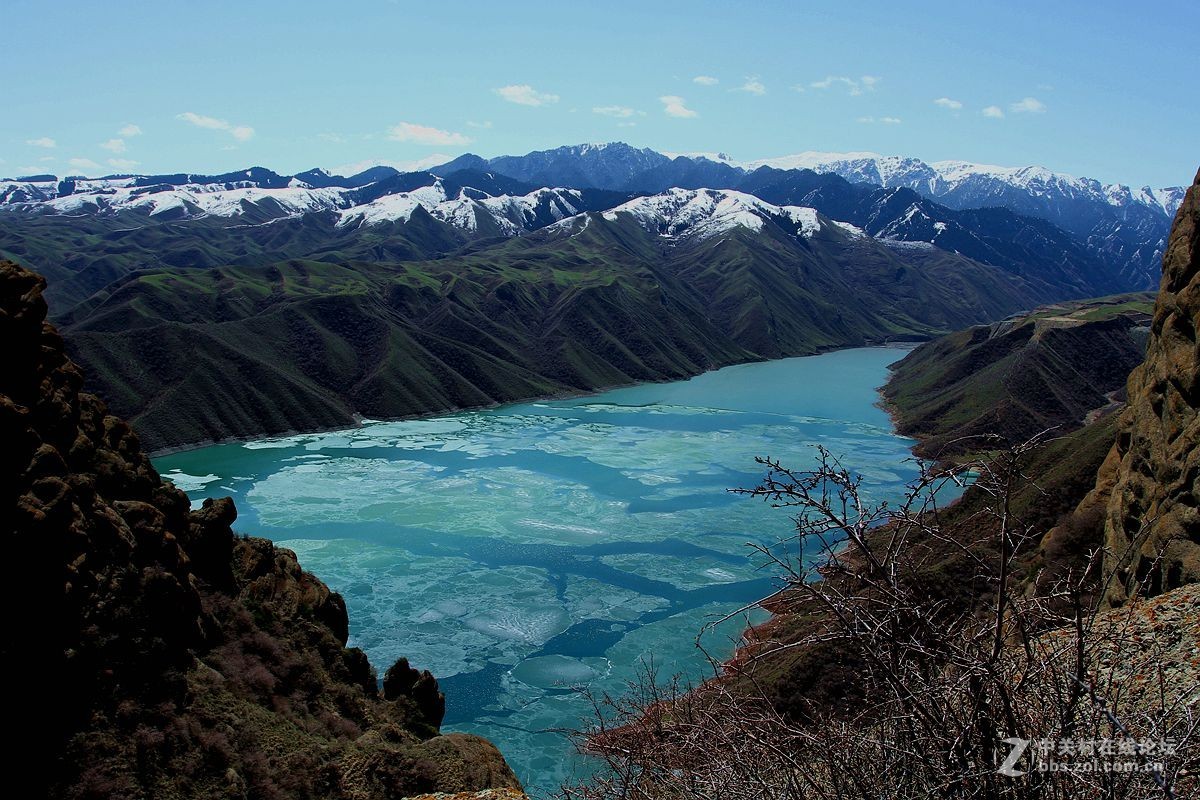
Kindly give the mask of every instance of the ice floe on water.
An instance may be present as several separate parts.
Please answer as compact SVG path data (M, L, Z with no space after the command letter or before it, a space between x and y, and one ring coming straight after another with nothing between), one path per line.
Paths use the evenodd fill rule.
M343 457L316 461L306 461L285 467L253 485L247 495L264 524L281 527L324 522L364 520L389 513L387 499L417 491L443 468L411 460Z
M210 474L199 476L186 474L177 468L163 474L162 477L168 480L184 493L192 493L203 489L209 484L223 479L220 475Z
M671 583L680 589L692 590L715 585L748 580L748 572L764 559L755 560L743 541L739 542L729 557L719 559L706 553L675 556L657 555L653 558L647 558L645 554L629 553L601 556L600 561L620 570L652 579L668 576Z
M493 609L468 618L464 623L467 627L498 640L509 640L528 645L535 645L543 643L553 636L566 630L569 626L567 614L561 609L538 611L531 611L527 609Z
M874 499L896 499L917 470L909 458L909 440L895 436L875 402L894 350L861 350L719 370L689 381L627 388L589 398L531 403L418 420L363 423L359 428L219 446L164 457L155 464L196 502L232 493L239 506L238 531L269 537L297 552L302 565L344 595L349 609L352 645L362 647L380 672L402 655L441 678L449 699L447 729L476 732L495 740L526 784L543 791L588 763L575 758L560 730L581 727L589 705L574 689L619 693L651 659L665 677L678 672L696 680L712 673L707 656L727 657L747 619L738 617L695 639L702 627L772 591L770 575L746 543L776 543L793 528L786 513L726 490L753 484L763 473L754 456L775 455L800 470L813 463L818 442L863 476L866 493Z
M542 689L559 689L578 686L586 686L611 672L611 662L604 658L575 658L557 654L547 656L535 657L522 660L510 673L516 679L528 685Z

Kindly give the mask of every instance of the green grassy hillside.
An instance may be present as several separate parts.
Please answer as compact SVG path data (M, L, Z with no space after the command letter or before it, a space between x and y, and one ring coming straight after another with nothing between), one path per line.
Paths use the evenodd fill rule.
M918 454L942 458L989 448L978 436L994 433L1015 444L1051 427L1063 432L1079 428L1092 416L1119 403L1128 374L1143 359L1153 294L1135 294L1047 306L1027 315L986 326L973 327L924 344L898 363L883 393L895 415L900 432L921 439Z
M86 365L93 388L133 423L150 448L160 448L209 440L352 424L356 415L391 418L642 381L681 378L730 363L934 334L1031 306L1036 295L1022 281L995 269L932 248L913 254L849 235L830 223L809 240L778 231L734 229L720 239L670 247L629 218L593 217L434 260L382 263L361 261L293 260L265 266L142 270L112 283L60 317L74 356Z

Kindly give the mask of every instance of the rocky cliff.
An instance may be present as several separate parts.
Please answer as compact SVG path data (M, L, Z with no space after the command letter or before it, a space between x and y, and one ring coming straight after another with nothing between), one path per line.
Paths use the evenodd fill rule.
M1128 405L1120 420L1117 440L1100 473L1095 490L1082 505L1104 508L1105 542L1109 559L1106 567L1116 575L1108 591L1109 602L1121 604L1137 582L1145 582L1153 594L1200 580L1200 379L1200 344L1196 335L1200 322L1200 173L1177 213L1163 262L1163 274L1145 361L1131 374L1127 385Z
M42 277L0 261L0 442L0 507L11 511L5 526L11 592L3 608L4 633L0 653L19 726L5 752L35 796L129 798L401 797L429 791L465 791L520 786L493 745L474 736L438 733L445 703L433 678L401 661L388 670L381 688L363 652L346 646L348 626L343 599L298 565L295 555L265 540L238 536L230 529L237 512L228 498L191 511L186 495L159 479L131 429L93 396L82 392L83 374L65 355L62 340L46 319Z

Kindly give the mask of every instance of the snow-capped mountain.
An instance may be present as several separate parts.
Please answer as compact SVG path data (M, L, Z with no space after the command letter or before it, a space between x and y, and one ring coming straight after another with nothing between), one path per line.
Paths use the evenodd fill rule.
M896 185L903 185L916 189L909 181L919 176L929 180L937 179L933 169L918 159L898 157L884 157L874 153L865 152L836 153L813 151L808 151L792 155L733 163L748 173L764 167L781 170L809 170L823 174L828 173L836 174L854 183L869 183L889 188ZM909 182L899 182L894 179L900 175L907 176Z
M664 154L616 143L605 145L583 145L484 160L476 156L464 156L439 168L446 175L460 168L487 169L511 176L557 186L585 186L640 193L657 192L672 187L753 190L747 187L761 182L761 173L810 171L837 176L853 184L909 189L956 210L1000 207L1046 220L1078 237L1132 286L1149 288L1157 283L1167 230L1183 195L1183 187L1154 188L1102 183L1092 178L1080 178L1035 166L1003 167L959 161L926 162L921 159L864 152L844 153L804 152L789 156L738 162L721 153Z
M1146 206L1170 216L1177 210L1184 193L1184 187L1153 188L1148 186L1137 189L1121 184L1104 184L1092 178L1081 178L1036 166L1006 167L952 160L928 163L916 158L884 155L868 152L835 153L808 151L792 155L734 163L749 173L762 167L786 170L807 169L820 173L832 173L856 183L870 183L888 188L906 187L958 209L1002 205L1028 196L1044 199L1048 205L1055 202L1090 201L1118 208L1134 204Z
M1053 202L1091 201L1115 208L1136 204L1172 217L1182 199L1184 187L1152 188L1103 183L1091 178L1081 178L1035 166L1005 167L961 161L926 162L917 158L862 152L841 153L809 151L783 157L738 161L723 153L664 153L619 143L585 144L532 152L522 156L503 156L487 159L467 154L434 170L442 175L465 169L487 169L530 183L630 191L652 191L655 187L645 185L646 174L673 164L675 172L694 169L698 166L720 166L744 175L764 167L780 170L804 170L837 175L853 183L869 183L887 188L906 187L958 209L1010 203L1027 195ZM705 188L735 188L731 186L711 186Z
M753 170L765 167L785 170L806 169L825 174L833 174L855 183L908 188L954 209L1000 207L1044 219L1081 238L1100 257L1113 264L1130 283L1150 287L1157 284L1167 232L1184 193L1184 187L1135 188L1122 184L1105 184L1091 178L1081 178L1035 166L1005 167L961 161L924 162L920 159L865 153L806 152L790 156L742 163L742 169Z
M433 175L414 176L414 183L428 182L405 191L392 186L380 193L332 185L316 188L296 176L285 180L273 173L251 177L248 170L246 180L216 182L203 176L186 176L188 182L147 184L147 178L138 176L103 179L16 181L0 183L0 207L13 211L66 216L135 214L158 220L183 220L213 218L264 223L316 213L335 212L338 227L375 225L408 221L419 207L439 221L472 233L483 230L507 236L517 235L581 212L586 207L581 190L545 188L518 195L502 194L495 196L482 189L455 184L450 186Z
M573 189L539 189L524 195L491 196L478 190L463 188L453 197L448 195L442 180L437 180L430 186L404 193L388 194L368 202L339 211L338 227L377 225L398 222L408 222L419 206L436 219L468 232L480 231L482 226L490 223L496 233L506 236L516 236L579 213L584 209L582 191Z
M527 183L582 188L594 188L625 191L636 176L672 161L668 155L647 148L639 149L621 142L574 145L534 152L521 156L502 156L485 160L478 156L467 154L433 171L446 174L465 169L492 171Z
M704 241L739 227L760 232L769 223L777 224L788 232L809 239L823 228L816 209L804 207L772 205L752 195L730 190L696 190L672 189L660 194L637 198L603 213L605 219L613 221L628 215L646 230L669 239ZM863 236L862 230L848 224L833 222L843 231L855 236Z
M200 222L206 227L268 226L289 221L308 228L288 247L212 242L202 259L194 249L178 257L219 264L224 246L236 254L246 247L291 255L319 238L334 253L355 249L344 238L368 230L383 238L371 258L418 258L451 251L475 240L523 235L587 211L634 216L659 233L679 240L702 239L736 226L758 230L767 219L803 237L811 214L852 225L883 241L929 244L1055 286L1068 287L1072 297L1149 288L1156 284L1166 233L1181 190L1104 185L1034 167L1006 168L855 153L804 153L779 159L739 163L720 153L666 154L612 142L487 159L468 154L427 172L401 173L390 167L374 167L347 177L316 168L289 176L258 167L222 174L119 175L100 178L37 176L0 181L0 240L18 238L23 227L11 215L94 221L105 231L163 223Z

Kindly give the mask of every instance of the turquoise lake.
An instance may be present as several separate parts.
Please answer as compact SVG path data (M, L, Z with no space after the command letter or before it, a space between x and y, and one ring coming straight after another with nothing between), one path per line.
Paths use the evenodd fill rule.
M871 500L898 498L917 471L910 459L911 440L895 435L876 393L903 349L863 348L721 369L686 381L636 386L573 399L531 402L419 420L365 423L360 428L206 447L156 459L156 467L194 500L231 495L239 506L238 531L269 538L298 553L302 565L345 596L350 614L350 644L364 649L380 674L400 655L437 675L448 702L444 731L474 732L493 740L531 791L547 791L589 769L561 731L584 727L589 705L573 686L618 694L649 657L662 675L707 676L710 668L695 639L703 625L773 591L772 573L746 543L772 543L791 534L788 513L726 490L755 485L763 474L753 457L769 455L801 469L813 463L815 444L823 444L859 474ZM704 646L714 657L728 657L747 621L741 617L705 635Z

